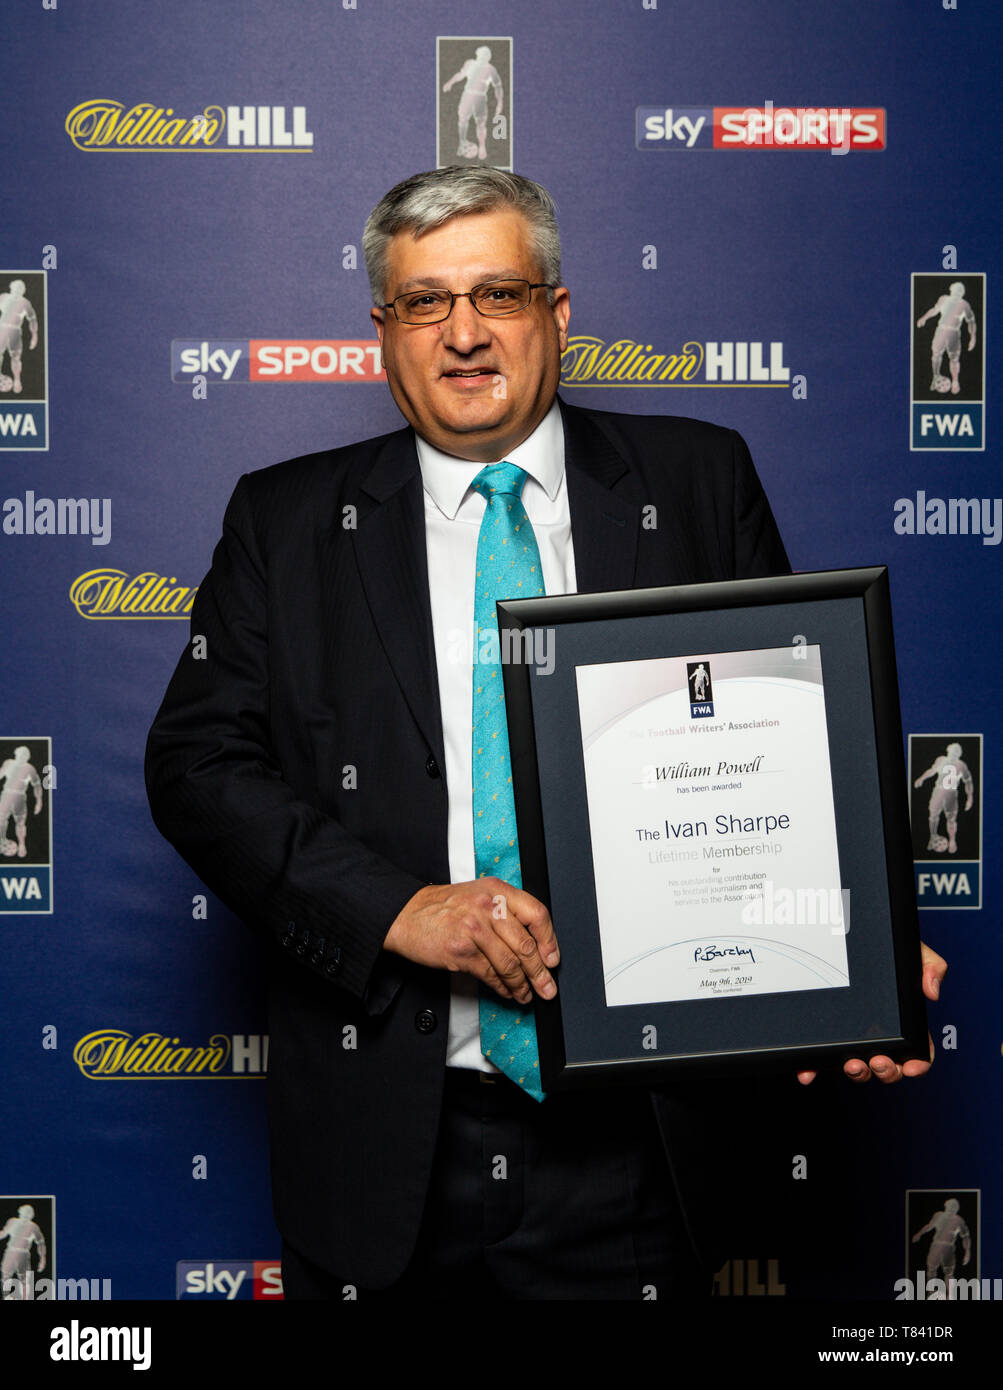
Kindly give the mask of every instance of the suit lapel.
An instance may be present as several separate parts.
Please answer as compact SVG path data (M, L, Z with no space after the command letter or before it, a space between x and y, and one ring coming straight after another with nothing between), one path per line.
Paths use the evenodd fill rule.
M441 768L445 763L428 581L424 505L419 463L410 427L389 437L361 488L370 506L364 514L362 506L354 539L359 572L372 617L389 662L414 717Z
M630 588L634 581L640 513L639 505L612 491L617 482L630 473L628 465L606 437L589 419L586 413L559 400L565 435L565 459L577 588L579 593L598 592Z

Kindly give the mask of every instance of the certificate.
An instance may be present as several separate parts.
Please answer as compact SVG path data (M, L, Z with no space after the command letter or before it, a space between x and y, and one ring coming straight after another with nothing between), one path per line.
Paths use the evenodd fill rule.
M743 652L697 652L664 659L578 666L576 672L605 994L608 1005L845 987L848 981L844 920L820 652L815 645Z
M561 950L556 1000L535 1002L544 1089L666 1080L675 1075L814 1069L862 1056L926 1057L926 1028L887 571L875 568L614 593L504 601L498 611L523 887L549 907Z

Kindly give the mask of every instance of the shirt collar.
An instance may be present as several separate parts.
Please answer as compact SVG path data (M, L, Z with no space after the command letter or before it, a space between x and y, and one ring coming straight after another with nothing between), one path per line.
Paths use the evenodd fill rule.
M564 430L556 397L550 409L530 436L508 454L504 460L516 465L537 481L552 501L556 498L564 473ZM454 519L471 483L486 464L462 459L443 453L416 434L416 444L424 489L441 512L449 519Z

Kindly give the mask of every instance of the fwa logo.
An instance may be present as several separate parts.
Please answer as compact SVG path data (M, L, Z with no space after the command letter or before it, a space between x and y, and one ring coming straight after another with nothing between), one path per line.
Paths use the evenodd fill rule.
M12 1302L51 1298L55 1285L56 1254L55 1249L55 1195L6 1194L0 1197L0 1245L4 1248L0 1266L0 1300Z
M909 773L914 867L918 906L930 909L976 909L981 908L983 739L979 733L911 734L909 736Z
M690 696L691 719L713 717L714 709L710 662L701 660L687 663L687 678Z
M911 393L910 450L985 451L985 338L986 274L953 272L945 274L913 274L911 278Z
M51 760L51 741L45 737L0 737L0 914L48 914L52 912L52 858L51 793L56 784L56 772Z
M481 166L508 169L513 167L512 138L512 37L439 36L437 40L436 85L437 165Z
M23 451L48 451L47 347L46 320L46 271L0 271L0 449Z
M905 1220L905 1277L895 1282L896 1300L935 1301L956 1301L1000 1298L999 1280L980 1279L981 1251L980 1189L958 1188L948 1189L907 1189Z

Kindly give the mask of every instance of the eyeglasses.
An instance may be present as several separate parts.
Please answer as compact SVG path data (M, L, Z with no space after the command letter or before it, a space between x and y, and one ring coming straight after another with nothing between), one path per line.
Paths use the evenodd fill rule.
M390 303L376 306L385 310L392 307L397 321L408 324L429 324L443 321L450 317L456 299L468 297L477 312L489 318L505 316L527 308L531 302L533 289L555 287L545 283L535 284L519 279L506 279L477 285L470 292L457 294L443 289L421 289L398 296Z

